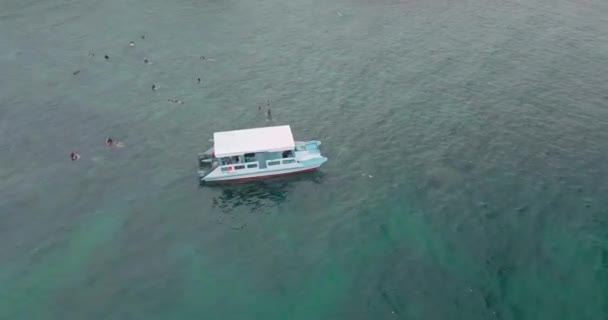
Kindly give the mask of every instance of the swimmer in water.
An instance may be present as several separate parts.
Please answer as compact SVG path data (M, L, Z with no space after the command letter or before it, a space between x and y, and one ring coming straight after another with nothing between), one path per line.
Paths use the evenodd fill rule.
M76 75L80 73L80 70L77 70L73 72L73 75Z
M70 157L71 161L75 161L79 159L80 157L81 156L77 153L73 152L71 152Z
M110 57L106 54L104 57L106 60L109 60Z
M201 56L200 58L201 60L205 60L207 59L203 56Z
M152 90L155 91L156 91L157 88L155 84L152 85Z
M144 58L144 62L145 64L149 64L150 62L148 58Z
M113 139L111 137L107 137L106 141L105 142L107 146L112 146L113 144Z
M197 80L199 84L201 81L201 79L199 78Z
M271 110L269 109L268 108L267 115L267 120L272 120Z
M94 57L95 54L91 52L87 55L90 57Z
M145 35L141 35L141 38L142 40L145 39Z
M135 42L134 41L130 41L129 44L130 47L134 47L135 46Z
M262 107L260 104L258 107L258 111L259 113L262 109Z

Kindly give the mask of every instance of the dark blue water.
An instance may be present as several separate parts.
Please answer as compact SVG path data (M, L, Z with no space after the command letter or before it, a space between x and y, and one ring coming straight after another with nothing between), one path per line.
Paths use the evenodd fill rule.
M460 1L337 0L333 1L116 1L3 1L0 5L0 319L608 319L608 75L608 2L596 0ZM329 160L317 173L247 184L199 188L196 179L196 153L207 149L214 131L290 123L297 139L319 139ZM256 110L270 99L273 122ZM104 143L106 135L124 143L124 148L107 148ZM79 161L69 161L70 151L81 153ZM184 104L171 104L168 99L182 99Z

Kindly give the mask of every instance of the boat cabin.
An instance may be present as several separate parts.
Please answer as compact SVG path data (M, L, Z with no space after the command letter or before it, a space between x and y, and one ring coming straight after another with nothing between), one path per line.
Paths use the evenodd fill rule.
M249 169L265 169L277 165L295 163L294 152L296 148L292 133L290 126L280 126L250 129L232 131L218 132L214 133L214 147L213 158L217 165L221 167L221 171L225 171Z

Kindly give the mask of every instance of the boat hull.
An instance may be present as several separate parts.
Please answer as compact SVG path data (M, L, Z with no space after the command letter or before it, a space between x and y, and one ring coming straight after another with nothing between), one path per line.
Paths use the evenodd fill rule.
M273 171L267 171L251 173L239 175L228 175L216 177L210 177L208 176L201 178L201 182L207 183L224 182L239 182L273 178L302 173L310 172L315 170L319 168L321 163L317 165L302 167L285 169Z
M210 180L202 180L202 182L207 183L213 184L230 183L240 183L245 182L262 180L266 179L277 178L299 174L311 172L315 171L318 168L309 168L298 171L282 173L264 175L262 176L246 177L230 179Z

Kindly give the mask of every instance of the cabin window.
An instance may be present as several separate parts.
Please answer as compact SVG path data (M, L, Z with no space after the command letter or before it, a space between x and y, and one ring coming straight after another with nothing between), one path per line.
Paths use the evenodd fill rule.
M288 160L283 160L282 163L284 164L288 164L293 163L296 161L293 159L286 159Z
M224 172L228 172L229 171L228 167L221 167L221 171Z
M248 153L244 154L244 157L248 158L252 158L255 157L256 154L254 153Z
M280 160L275 160L277 161L269 161L268 164L270 166L278 165L280 164Z
M247 168L257 168L258 166L258 164L257 163L253 163L251 164L247 164Z
M235 170L240 170L245 168L245 165L237 165L235 166L234 167Z

